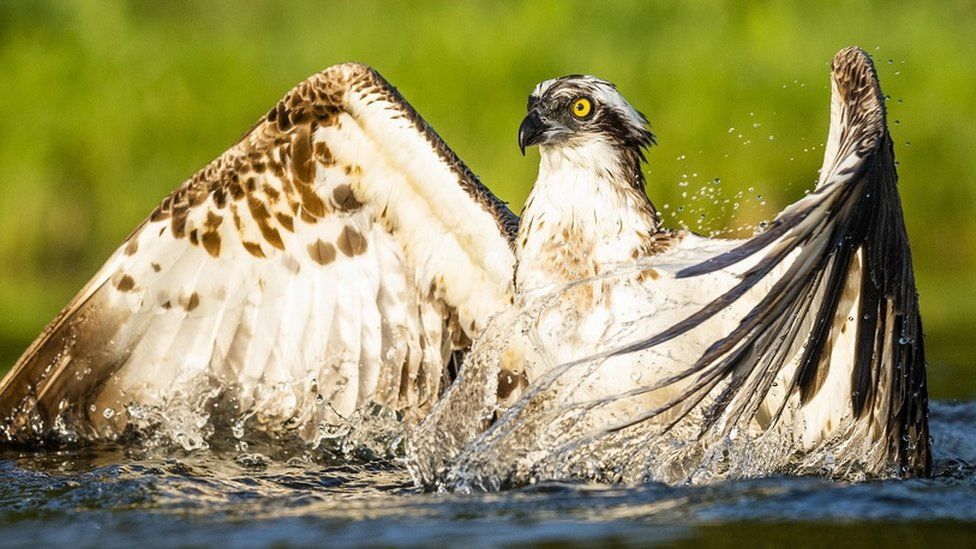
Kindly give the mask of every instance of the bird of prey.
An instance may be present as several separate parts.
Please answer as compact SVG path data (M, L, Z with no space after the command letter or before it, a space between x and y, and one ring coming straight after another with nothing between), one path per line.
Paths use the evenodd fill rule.
M747 240L721 240L665 229L644 190L644 150L655 142L645 120L608 81L578 74L544 82L533 90L518 137L520 147L540 147L540 172L520 220L488 190L390 84L371 68L356 63L333 66L297 85L232 147L163 200L22 356L0 386L1 434L12 443L116 437L147 410L177 403L213 412L217 402L255 425L287 425L314 437L315 426L375 404L423 419L465 365L463 356L491 325L497 332L506 313L542 301L547 307L533 319L537 342L515 335L498 358L497 404L528 415L536 408L517 405L541 386L574 386L573 398L608 412L588 419L616 432L651 421L670 426L692 417L702 430L746 420L758 431L784 425L796 432L790 451L800 454L836 437L872 443L860 460L869 474L923 475L930 467L924 359L916 291L881 92L869 56L849 47L833 59L831 121L817 189L781 212L766 230ZM573 367L595 356L604 361L597 375L581 374Z

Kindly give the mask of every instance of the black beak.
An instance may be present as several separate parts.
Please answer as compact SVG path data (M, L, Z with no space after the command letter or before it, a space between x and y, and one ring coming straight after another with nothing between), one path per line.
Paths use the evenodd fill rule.
M547 125L543 121L536 110L532 110L524 119L520 125L518 133L518 142L521 151L524 157L526 147L538 144L542 141L543 135L547 129Z

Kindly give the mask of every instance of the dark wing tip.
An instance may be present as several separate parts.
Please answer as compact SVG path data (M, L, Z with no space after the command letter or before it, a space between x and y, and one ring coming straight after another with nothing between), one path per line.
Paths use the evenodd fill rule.
M857 132L853 135L860 141L861 150L876 146L886 129L884 100L873 61L869 55L859 47L852 46L842 50L836 54L832 62L831 75L836 102L847 110L844 122Z
M877 81L877 74L872 60L869 54L857 46L852 46L839 51L833 58L831 67L832 77L839 87L843 95L848 95L850 91L866 88L873 88L876 92L880 93Z

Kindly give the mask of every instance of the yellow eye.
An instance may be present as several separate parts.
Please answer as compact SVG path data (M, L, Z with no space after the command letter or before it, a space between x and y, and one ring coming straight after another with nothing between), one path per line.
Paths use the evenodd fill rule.
M575 100L572 106L572 114L578 118L583 118L590 114L592 107L591 103L588 99L584 98L580 98Z

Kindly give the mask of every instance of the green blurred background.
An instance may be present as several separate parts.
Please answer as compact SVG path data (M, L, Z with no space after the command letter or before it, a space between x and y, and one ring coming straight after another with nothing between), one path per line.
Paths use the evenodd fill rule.
M874 55L888 103L925 322L933 395L944 398L972 398L976 387L976 231L976 2L958 0L935 2L514 2L344 2L340 3L218 2L3 2L0 6L0 369L6 369L136 224L174 187L228 147L294 84L328 65L351 59L371 64L394 83L486 184L519 211L537 170L537 153L519 156L515 136L529 90L542 79L573 72L592 73L611 80L650 118L661 144L649 153L648 191L671 225L741 235L811 187L821 160L827 122L829 61L838 48L857 43Z

